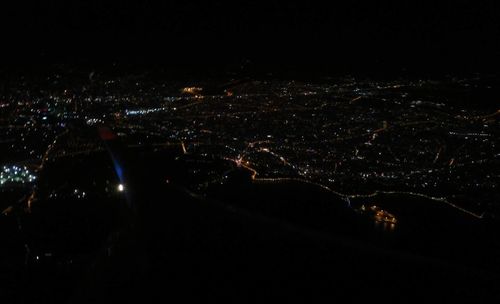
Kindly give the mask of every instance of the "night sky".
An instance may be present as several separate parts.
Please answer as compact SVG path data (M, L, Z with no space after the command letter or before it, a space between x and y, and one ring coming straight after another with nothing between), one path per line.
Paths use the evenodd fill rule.
M18 4L1 9L2 63L7 64L44 63L119 62L154 63L179 66L189 65L210 67L219 65L236 64L247 61L260 66L317 70L324 69L363 70L380 69L389 71L403 69L461 72L477 71L495 71L499 65L500 49L497 45L500 37L500 17L498 9L493 0L488 4L474 1L430 1L424 4L419 1L369 1L346 1L336 4L314 4L307 1L268 2L240 1L227 2L215 1L203 4L169 1L160 4L155 1L126 2L76 1L65 3L50 1L40 1L36 4Z

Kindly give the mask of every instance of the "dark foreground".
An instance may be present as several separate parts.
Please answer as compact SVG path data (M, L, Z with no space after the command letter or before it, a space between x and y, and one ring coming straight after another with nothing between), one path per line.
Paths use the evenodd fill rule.
M497 297L498 272L497 253L493 237L494 223L476 223L446 208L433 208L433 203L402 198L379 198L389 204L406 199L405 206L415 204L433 214L423 222L404 220L404 214L395 230L385 229L371 219L356 212L341 199L312 186L296 182L264 183L250 180L245 169L237 169L227 181L211 188L203 198L195 194L182 184L194 178L186 173L186 167L195 161L175 147L127 148L112 140L107 142L108 151L96 152L81 156L72 156L47 163L39 182L38 199L30 214L22 217L23 236L13 237L11 248L19 248L26 240L30 249L25 261L19 261L19 253L10 257L19 264L4 264L3 293L7 303L95 303L180 299L202 301L210 300L253 302L267 300L294 301L309 300L428 299L480 301ZM70 197L73 187L86 187L85 182L92 183L92 171L99 171L102 179L113 185L119 181L113 178L113 167L109 154L115 160L114 164L123 167L122 176L127 188L118 194L114 189L108 193L96 191L85 198ZM441 223L441 216L448 216L448 225ZM55 188L64 199L54 198ZM210 166L222 166L213 159Z

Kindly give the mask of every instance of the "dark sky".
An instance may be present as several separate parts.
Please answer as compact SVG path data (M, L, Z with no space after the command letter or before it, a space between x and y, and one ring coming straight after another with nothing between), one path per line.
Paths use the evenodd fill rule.
M197 64L202 65L230 64L247 60L259 65L307 67L311 69L329 67L361 69L397 69L402 68L464 71L479 69L494 70L499 66L500 16L496 2L466 1L349 1L331 4L294 1L267 2L244 1L200 3L196 4L183 1L140 1L135 2L73 1L57 2L46 0L31 4L18 3L2 10L1 32L2 36L2 62L11 64L31 62L107 62L118 61L158 63L169 65Z

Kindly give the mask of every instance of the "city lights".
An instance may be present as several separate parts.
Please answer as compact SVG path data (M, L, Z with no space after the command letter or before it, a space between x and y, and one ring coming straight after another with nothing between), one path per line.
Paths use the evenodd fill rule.
M30 183L34 182L36 180L36 176L29 170L24 166L19 166L14 165L10 166L3 166L0 172L0 185L12 185Z

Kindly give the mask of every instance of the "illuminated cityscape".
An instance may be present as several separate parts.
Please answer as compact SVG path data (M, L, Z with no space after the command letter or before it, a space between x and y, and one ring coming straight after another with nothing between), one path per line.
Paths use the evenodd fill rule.
M413 238L417 230L411 226L416 218L422 220L434 231L451 217L467 222L484 221L489 225L498 219L500 146L499 110L490 104L471 106L466 98L476 98L475 93L495 90L482 78L445 78L441 80L377 80L336 77L314 82L274 80L258 80L203 82L193 84L123 77L99 79L70 86L59 80L68 76L54 75L48 78L53 85L35 95L25 88L30 84L21 82L2 97L2 170L0 177L3 215L25 223L21 228L31 235L24 245L29 251L25 263L73 263L73 253L97 249L93 244L118 228L100 220L100 214L111 214L114 204L124 204L135 210L143 209L142 191L157 193L151 187L158 182L161 187L182 187L190 196L203 200L215 201L330 233L344 231L322 216L329 214L346 227L354 226L342 233L378 246L399 248L405 238ZM73 241L61 239L65 246L42 243L37 239L54 233L37 223L42 216L55 223L61 220L55 215L76 204L63 213L94 213L99 207L99 214L61 224L67 230L85 234ZM300 211L284 205L288 200L317 207ZM425 242L415 241L411 251L427 253ZM303 212L311 213L312 219L296 217ZM95 226L83 229L79 226L89 221ZM382 233L382 239L371 237L372 233ZM117 244L108 244L110 252ZM11 165L14 161L25 165Z
M4 157L37 163L51 147L52 142L58 135L68 142L50 153L55 156L100 149L98 141L82 141L67 130L67 125L83 121L90 129L105 125L112 128L123 141L130 145L153 145L167 143L182 143L187 153L204 156L211 155L255 170L257 178L295 178L317 183L330 188L347 197L394 191L413 193L441 201L447 201L480 216L495 216L497 211L494 201L498 200L499 175L493 170L483 175L484 168L498 167L498 112L493 109L471 109L448 96L434 96L442 85L458 94L474 84L474 79L449 79L438 85L426 80L381 82L344 78L318 84L276 81L251 81L229 88L233 95L184 96L183 92L194 89L189 87L180 90L174 85L150 83L136 83L129 92L116 92L116 83L127 83L127 79L105 80L99 85L103 90L90 93L86 85L70 94L67 89L51 92L34 100L27 108L22 96L11 96L3 111L16 119L4 121Z
M73 0L60 5L50 1L0 10L0 28L3 45L0 52L0 302L35 304L149 302L169 302L178 298L188 302L364 302L368 300L496 303L500 297L500 101L500 50L498 46L500 12L493 4L459 0L426 2L334 1L319 3L300 1L258 3L254 1L192 3L185 1L98 2Z

